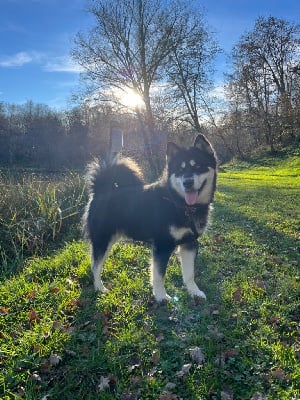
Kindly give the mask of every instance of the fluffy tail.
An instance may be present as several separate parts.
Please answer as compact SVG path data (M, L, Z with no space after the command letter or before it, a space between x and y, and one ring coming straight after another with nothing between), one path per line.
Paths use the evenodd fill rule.
M87 180L88 187L90 195L93 196L113 190L117 190L118 188L134 186L140 186L144 184L143 176L140 169L134 161L124 157L122 160L118 160L111 162L101 162L98 160L93 161L88 167Z
M88 165L88 171L86 177L89 194L89 200L82 219L82 229L85 239L89 240L90 209L93 201L102 194L110 194L115 193L122 188L131 187L140 187L144 185L143 175L142 175L141 171L135 162L130 159L124 158L121 160L115 160L111 162L101 162L97 159Z

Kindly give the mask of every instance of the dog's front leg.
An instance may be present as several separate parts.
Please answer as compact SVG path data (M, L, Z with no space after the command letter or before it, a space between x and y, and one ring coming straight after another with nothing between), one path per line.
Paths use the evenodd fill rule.
M156 300L156 301L160 302L166 300L170 300L171 298L166 292L164 285L164 280L168 261L173 250L172 248L168 249L164 248L164 249L155 246L152 251L151 274L151 282L153 289L153 294Z
M183 280L186 287L188 291L191 296L196 296L201 298L206 299L205 293L200 290L195 282L194 277L194 266L195 260L197 253L198 248L198 244L196 241L191 243L187 243L179 246L179 256L181 264Z

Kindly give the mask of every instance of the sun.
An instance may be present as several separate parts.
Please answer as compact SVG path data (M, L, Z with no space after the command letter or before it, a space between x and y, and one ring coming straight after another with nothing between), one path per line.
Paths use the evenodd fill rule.
M121 92L123 93L120 96L120 100L122 104L126 107L131 109L142 108L144 107L144 102L141 96L133 90L131 89L127 89Z

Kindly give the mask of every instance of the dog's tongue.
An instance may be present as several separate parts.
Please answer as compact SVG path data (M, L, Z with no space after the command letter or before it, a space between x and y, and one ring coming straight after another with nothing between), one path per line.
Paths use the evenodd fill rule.
M188 205L190 206L196 204L198 197L198 191L194 191L192 192L185 192L185 200L187 204Z

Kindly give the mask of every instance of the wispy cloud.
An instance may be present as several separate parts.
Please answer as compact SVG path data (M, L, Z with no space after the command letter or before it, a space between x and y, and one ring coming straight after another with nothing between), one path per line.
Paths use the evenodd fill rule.
M21 67L27 64L33 63L40 64L42 69L46 72L56 72L79 73L83 71L83 70L80 66L73 61L68 55L60 56L54 56L49 54L33 51L22 51L9 56L0 56L0 67L5 68L12 68Z
M8 68L13 67L20 67L33 61L34 60L34 56L27 52L19 52L13 55L0 58L0 67L4 67Z
M59 56L61 57L56 57L52 59L48 60L48 62L44 65L43 69L48 72L62 72L79 73L83 71L82 67L74 62L69 56Z

